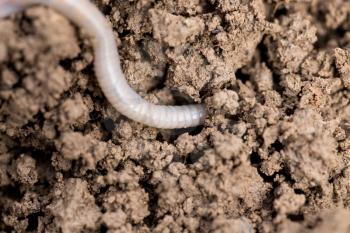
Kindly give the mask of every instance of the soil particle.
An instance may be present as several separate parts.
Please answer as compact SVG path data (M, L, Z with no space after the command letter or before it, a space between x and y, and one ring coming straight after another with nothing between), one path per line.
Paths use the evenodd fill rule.
M33 8L26 11L25 16L31 19L24 25L17 24L13 21L6 20L1 22L1 27L3 31L0 41L2 47L6 47L7 53L5 53L5 63L11 65L3 69L2 73L5 78L2 83L6 84L1 86L1 94L3 101L1 112L2 123L1 127L13 134L11 128L21 127L29 122L41 110L45 108L51 108L59 103L61 95L64 91L67 91L72 81L72 74L65 71L62 67L58 66L60 60L76 57L80 50L75 35L74 29L64 17L57 14L52 11L47 11L37 8ZM60 24L60 27L52 27L55 23ZM20 28L25 26L25 31Z
M220 113L225 114L235 115L239 106L237 93L231 90L224 90L214 94L213 96L206 99L206 103L209 108L212 107L214 111L220 111Z
M280 71L280 73L293 73L298 71L300 66L303 61L312 50L313 46L317 39L316 34L316 28L312 25L310 21L311 19L300 14L294 14L282 17L279 24L280 28L277 32L277 35L272 34L272 36L267 38L266 43L268 50L268 54L269 58L275 69Z
M11 174L12 172L10 171L14 171L12 175L12 179L16 182L18 182L21 184L31 186L35 184L38 180L38 176L36 168L36 162L32 157L22 154L17 160L16 159L12 165L12 169L8 172Z
M211 228L212 232L219 233L239 232L246 233L250 233L254 232L252 225L249 220L245 218L233 219L228 219L222 216L218 216L213 222L213 224Z
M282 123L281 143L288 145L281 151L281 155L290 172L295 183L295 187L301 189L318 185L323 185L322 183L328 183L328 177L333 173L339 172L338 169L343 167L342 159L335 154L337 145L335 140L332 135L335 122L324 122L319 114L311 110L302 110L294 114L292 121L292 125L288 126L290 122ZM302 164L298 163L302 160Z
M202 19L198 17L183 17L170 14L168 12L159 10L151 10L150 13L153 31L153 36L156 40L160 42L165 42L166 46L175 47L183 45L186 42L192 42L197 36L201 35L204 29L204 23Z
M93 53L92 44L86 33L52 10L37 6L0 21L0 232L256 232L260 233L291 232L349 232L350 182L350 121L349 92L350 84L349 25L350 6L348 1L298 0L158 0L113 1L107 0L93 0L111 23L119 49L123 70L130 85L147 100L156 104L175 104L204 103L208 112L204 125L189 129L163 130L148 127L125 118L108 103L99 87L93 72Z
M350 87L350 79L348 75L350 71L349 61L350 57L350 55L349 51L345 50L338 48L340 49L335 49L335 53L334 58L335 56L335 61L336 67L343 84L345 88L349 89Z
M96 206L94 197L89 193L88 186L87 182L80 179L69 178L63 185L62 190L56 192L56 198L54 198L51 204L47 208L51 213L55 220L55 224L60 227L63 233L70 232L81 232L85 229L96 229L98 226L98 221L101 215L100 209Z
M286 222L279 228L279 232L298 232L313 233L320 232L324 233L329 232L337 232L341 233L344 232L348 232L350 228L349 223L342 219L349 217L350 211L342 208L337 208L339 209L324 210L315 216L308 216L308 217L303 225L300 225L292 221Z

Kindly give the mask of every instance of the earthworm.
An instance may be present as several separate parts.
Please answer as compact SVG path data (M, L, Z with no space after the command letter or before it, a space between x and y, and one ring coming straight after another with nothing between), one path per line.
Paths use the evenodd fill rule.
M93 39L94 57L94 62L95 72L100 86L104 94L111 104L122 114L133 120L152 127L172 129L173 128L184 128L197 126L203 123L205 116L205 109L203 104L198 104L179 106L174 106L156 105L148 102L136 93L128 84L124 76L121 66L117 47L110 24L96 6L88 0L0 0L0 18L4 18L29 6L37 4L43 5L51 8L63 15L80 27L86 30Z

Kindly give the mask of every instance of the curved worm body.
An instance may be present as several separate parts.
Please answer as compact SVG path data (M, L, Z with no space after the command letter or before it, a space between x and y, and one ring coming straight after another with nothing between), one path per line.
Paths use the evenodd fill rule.
M112 29L102 13L91 3L87 0L0 0L0 18L21 10L33 4L41 4L52 8L68 18L73 22L87 31L94 40L95 72L102 90L109 101L119 112L131 119L156 128L183 128L196 126L202 124L204 119L205 110L203 105L168 106L156 105L148 102L141 98L128 84L121 69L120 60Z

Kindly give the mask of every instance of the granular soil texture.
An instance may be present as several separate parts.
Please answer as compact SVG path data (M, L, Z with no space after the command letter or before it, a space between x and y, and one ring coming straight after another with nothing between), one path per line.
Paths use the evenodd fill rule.
M93 52L91 41L85 32L51 9L37 6L0 21L0 232L59 232L66 233L91 232L158 232L309 233L350 233L350 0L128 0L95 0L94 2L111 22L120 51L124 72L131 86L147 100L157 104L205 103L208 115L203 126L191 129L159 130L132 121L121 115L108 103L98 85L93 70Z

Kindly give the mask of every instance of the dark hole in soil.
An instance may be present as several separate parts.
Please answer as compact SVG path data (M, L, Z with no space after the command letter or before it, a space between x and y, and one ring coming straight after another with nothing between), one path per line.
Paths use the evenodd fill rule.
M81 72L86 75L89 76L94 73L94 68L93 64L90 64L86 66ZM98 81L96 80L92 80L96 82Z
M104 5L102 11L105 15L110 15L112 11L112 6L108 5Z
M287 10L285 7L279 7L275 12L275 14L274 14L276 18L280 18L279 17L287 15L288 11Z
M103 233L107 233L108 231L107 225L106 227L103 223L100 228L100 231L98 232Z
M189 128L189 132L188 130L189 135L194 136L195 136L201 133L204 127L205 126L201 125L200 126Z
M157 224L156 211L158 207L158 196L156 192L155 191L155 186L149 183L148 178L141 180L139 183L142 188L148 193L149 197L149 209L148 207L150 214L144 219L144 223L149 227L152 228L156 226Z
M271 216L273 219L277 216L277 212L276 211L272 211L274 212L271 214Z
M96 120L100 119L101 113L98 111L95 110L93 111L89 114L90 118L92 121L96 121Z
M38 226L38 217L41 216L45 216L41 213L35 213L28 216L28 227L27 225L26 231L33 231L37 230Z
M143 35L145 36L145 39L142 40L137 42L137 44L140 49L141 54L143 58L144 59L148 61L151 61L152 59L145 45L149 40L147 37L147 35ZM151 38L151 35L150 36Z
M288 116L292 116L294 113L296 108L287 108L285 111L286 115Z
M190 97L189 97L182 93L177 90L173 90L171 91L175 102L175 105L183 105L190 104Z
M249 75L243 73L242 70L243 69L238 69L240 70L237 70L236 74L236 78L244 83L247 83L245 82L249 81L250 77Z
M192 153L186 157L185 165L186 164L193 164L199 160L203 155L203 151L199 151L199 152Z
M156 140L160 142L164 142L165 140L162 134L163 133L158 132L156 138Z
M273 86L274 90L275 90L282 95L283 95L284 87L281 86L281 76L275 73L273 73ZM270 70L272 70L271 68Z
M104 168L103 168L99 165L98 164L97 169L101 175L106 176L108 174L108 170Z
M279 141L277 140L270 146L276 150L274 151L280 152L284 147L282 143Z
M203 6L203 13L211 13L216 11L216 7L215 4L214 4L209 1L204 1L205 4Z
M1 187L3 196L8 196L16 200L20 200L23 196L22 192L21 194L20 186L19 185L15 187L11 186Z
M120 33L119 34L119 38L128 37L131 33L131 31L129 30L124 30Z
M261 172L261 171L258 167L257 171L258 173L261 177L262 179L263 177L264 182L269 183L270 183L274 186L272 187L276 187L276 183L274 181L276 174L276 172L274 175L270 176L266 175L265 173ZM273 194L272 192L271 195Z
M104 129L109 132L113 131L115 128L116 127L114 122L111 118L107 118L103 120L102 123Z
M304 215L302 214L289 214L287 215L288 219L289 219L294 222L299 222L304 221Z
M64 68L63 69L67 70L71 70L72 66L72 60L70 59L62 59L64 60L60 60L59 63L60 66Z
M256 166L260 164L262 161L258 153L257 152L253 152L250 156L250 161L252 165L252 166Z
M306 193L302 190L300 189L296 189L294 190L295 194L304 194Z
M35 126L36 125L40 125L38 126L43 127L44 121L45 123L45 118L43 113L40 111L35 115L33 116L33 120L29 121L25 126L30 128Z

